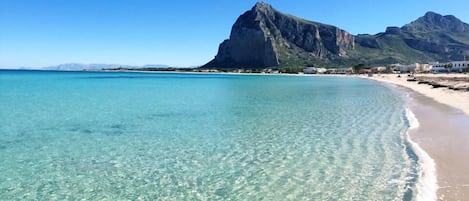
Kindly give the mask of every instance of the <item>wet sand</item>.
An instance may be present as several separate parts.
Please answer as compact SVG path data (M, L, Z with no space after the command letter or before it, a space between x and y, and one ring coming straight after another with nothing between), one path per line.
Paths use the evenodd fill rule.
M438 186L439 186L437 194L439 200L469 200L469 116L465 115L462 111L439 103L432 99L419 93L411 91L408 105L419 121L420 127L410 131L410 137L417 143L434 159L436 163Z

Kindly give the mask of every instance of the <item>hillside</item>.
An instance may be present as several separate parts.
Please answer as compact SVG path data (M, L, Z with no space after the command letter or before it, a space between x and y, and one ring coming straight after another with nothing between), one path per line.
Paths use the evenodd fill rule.
M452 16L443 16L433 12L428 12L422 17L402 27L388 27L385 32L374 35L363 34L355 36L335 26L306 20L277 11L268 4L259 2L250 10L241 15L234 24L231 31L230 38L222 42L219 47L218 53L213 60L204 65L203 68L255 68L280 67L329 66L329 67L355 65L360 63L368 65L382 65L396 63L431 62L436 61L461 60L469 53L469 25Z

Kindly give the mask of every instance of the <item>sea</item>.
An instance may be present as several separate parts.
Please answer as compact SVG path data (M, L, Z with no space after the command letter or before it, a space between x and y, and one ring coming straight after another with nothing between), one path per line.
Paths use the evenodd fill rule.
M366 79L339 77L168 73L25 71L0 70L0 200L348 200L417 200L422 169L420 160L406 134L411 126L406 114L405 97L398 89Z

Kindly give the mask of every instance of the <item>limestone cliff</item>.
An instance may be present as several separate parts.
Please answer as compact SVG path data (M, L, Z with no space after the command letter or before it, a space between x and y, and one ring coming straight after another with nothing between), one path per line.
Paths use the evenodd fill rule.
M310 60L325 60L337 57L347 57L347 51L354 49L354 37L347 32L336 27L332 26L308 21L278 12L266 3L261 2L256 4L253 8L239 17L232 28L230 38L226 40L220 45L218 53L213 60L206 64L204 67L235 68L253 68L279 66L297 62L304 63Z
M251 9L240 16L233 25L229 39L221 43L218 53L213 60L204 65L205 68L251 68L284 67L327 66L327 67L355 65L359 64L372 65L383 65L395 63L407 63L458 60L462 60L465 55L469 55L469 25L450 15L445 16L432 12L428 12L422 17L402 27L388 27L385 32L374 35L364 34L354 36L337 27L320 23L309 21L279 12L266 3L259 2Z

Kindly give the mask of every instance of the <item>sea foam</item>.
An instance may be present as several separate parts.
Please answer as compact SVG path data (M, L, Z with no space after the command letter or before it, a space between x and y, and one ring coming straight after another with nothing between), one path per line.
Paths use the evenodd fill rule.
M409 122L409 129L406 135L408 141L417 155L419 159L419 171L418 173L419 177L418 181L416 185L417 190L416 201L433 201L437 200L437 194L436 194L438 187L437 180L435 163L433 159L419 146L420 145L412 140L409 134L410 130L418 128L419 124L418 120L415 115L410 109L406 108L406 116Z

